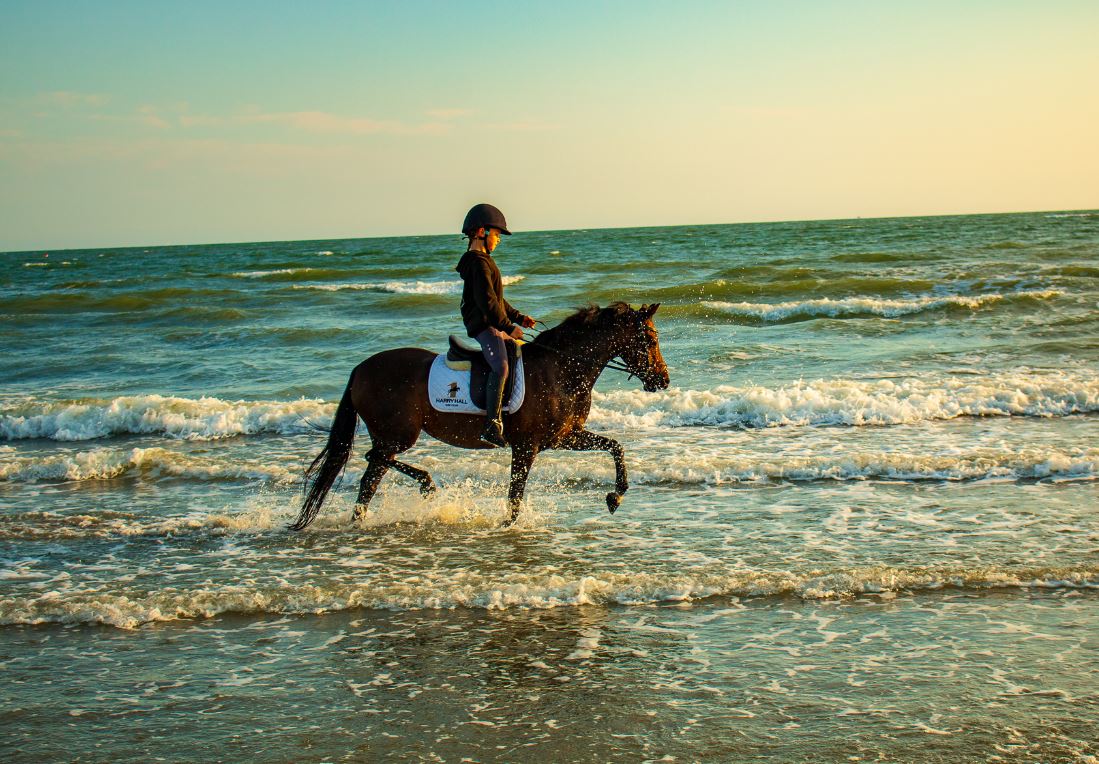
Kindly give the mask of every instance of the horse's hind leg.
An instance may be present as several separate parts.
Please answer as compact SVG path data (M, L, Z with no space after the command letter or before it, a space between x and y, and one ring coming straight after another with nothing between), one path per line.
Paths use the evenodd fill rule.
M393 454L389 452L382 452L375 448L367 453L368 466L362 478L354 512L354 520L361 520L382 479L393 464Z
M616 479L615 492L607 493L606 500L609 512L613 514L620 505L622 496L628 489L628 478L624 458L624 452L620 443L612 439L584 430L579 430L572 433L556 446L565 450L584 451L600 450L609 452L614 460L616 472Z
M430 475L427 471L399 461L393 460L390 465L394 469L418 481L420 485L420 493L425 498L432 496L437 489Z

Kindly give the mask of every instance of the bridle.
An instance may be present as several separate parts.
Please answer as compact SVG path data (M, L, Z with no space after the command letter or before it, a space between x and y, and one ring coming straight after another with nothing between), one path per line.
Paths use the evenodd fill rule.
M628 374L628 380L636 377L644 381L644 376L624 363L619 363L613 358L609 359L601 368L613 370ZM539 347L559 355L565 357L582 362L592 362L593 359L584 357L555 348L548 345L539 345ZM524 340L530 342L537 338L543 331L539 331L536 335L530 332L524 332ZM547 329L551 328L541 320L535 321Z

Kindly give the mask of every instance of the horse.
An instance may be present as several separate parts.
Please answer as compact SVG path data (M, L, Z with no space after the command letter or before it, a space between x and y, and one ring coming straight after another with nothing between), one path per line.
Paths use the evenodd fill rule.
M503 418L506 439L512 451L507 526L516 521L534 458L543 450L606 451L613 456L616 471L615 490L606 495L607 509L613 514L629 487L621 443L585 429L594 385L604 368L620 359L625 371L639 379L648 393L668 388L669 372L661 353L657 334L652 318L660 304L644 305L638 310L618 301L606 307L586 306L522 346L527 403ZM422 431L447 444L468 449L495 448L479 439L484 419L483 415L435 411L428 399L428 374L436 354L420 348L400 348L379 352L360 363L352 372L335 414L326 445L305 472L303 485L304 503L291 529L300 531L312 522L351 455L358 418L363 419L372 442L355 507L355 520L362 518L384 475L392 468L418 481L422 496L429 497L437 490L429 472L397 460L396 456L413 447Z

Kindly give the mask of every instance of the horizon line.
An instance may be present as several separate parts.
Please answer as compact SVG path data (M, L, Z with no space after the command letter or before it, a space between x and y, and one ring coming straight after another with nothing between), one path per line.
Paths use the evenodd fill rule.
M716 227L802 223L838 222L852 220L890 220L934 218L1065 213L1099 213L1099 207L1092 208L1021 210L1013 211L866 216L823 218L799 218L728 222L661 224L652 225L560 228L521 230L513 233L554 233L600 231L642 230L665 228ZM349 236L293 239L243 240L157 244L113 245L90 247L41 248L0 251L0 255L21 255L37 253L44 254L92 250L161 249L180 247L202 247L241 244L262 244L417 238L440 238L449 236L462 237L462 233L439 233L403 234L377 236Z

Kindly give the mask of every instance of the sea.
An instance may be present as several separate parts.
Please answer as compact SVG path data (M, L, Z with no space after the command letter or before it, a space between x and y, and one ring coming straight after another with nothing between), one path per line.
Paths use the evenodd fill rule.
M401 345L444 351L449 333L461 334L458 235L0 253L0 740L5 761L841 762L1099 762L1099 211L1065 212L515 233L495 251L511 304L552 326L586 304L660 303L655 319L672 386L655 393L611 369L596 384L588 428L622 442L632 485L615 515L605 509L615 472L608 453L543 452L535 463L519 522L505 529L508 451L463 451L423 436L405 460L432 472L440 492L423 500L414 481L390 472L363 519L352 512L369 436L362 427L344 479L311 527L294 533L303 470L320 450L350 370L371 354Z

